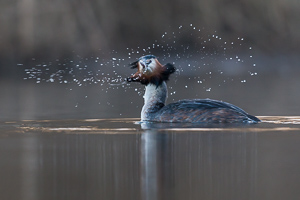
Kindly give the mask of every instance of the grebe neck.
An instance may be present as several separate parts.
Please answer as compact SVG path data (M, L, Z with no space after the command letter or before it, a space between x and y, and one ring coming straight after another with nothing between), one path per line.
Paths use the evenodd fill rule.
M142 109L141 116L141 120L144 121L150 120L155 117L155 113L165 106L166 101L167 97L167 87L165 81L164 81L158 86L157 86L154 84L149 84L144 88L146 88L144 96L144 105Z

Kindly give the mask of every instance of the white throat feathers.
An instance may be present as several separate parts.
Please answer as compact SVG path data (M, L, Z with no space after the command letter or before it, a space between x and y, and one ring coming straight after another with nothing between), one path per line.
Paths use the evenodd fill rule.
M167 98L167 87L165 82L164 81L158 86L157 86L151 83L146 86L144 97L144 105L141 112L141 120L143 121L147 120L151 120L151 118L155 116L153 115L163 107L165 106Z

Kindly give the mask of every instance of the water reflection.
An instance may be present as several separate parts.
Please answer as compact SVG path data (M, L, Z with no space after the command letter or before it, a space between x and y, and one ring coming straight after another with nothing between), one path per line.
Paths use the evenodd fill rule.
M161 158L159 158L161 154L161 149L161 145L158 144L158 140L157 139L158 135L152 131L148 130L143 133L141 139L141 179L142 195L143 199L147 200L154 199L158 199L159 193L159 189L161 188L159 180L161 180Z
M0 148L1 160L0 181L1 199L116 199L132 200L137 199L266 199L282 200L300 196L297 186L300 184L299 160L300 130L299 124L265 123L257 124L253 126L207 126L189 127L177 124L136 124L134 119L94 120L23 121L19 122L0 123ZM298 121L299 117L281 117L281 121L288 122L288 120ZM277 122L280 118L273 117Z
M141 183L142 199L148 200L153 199L175 199L172 192L175 184L174 181L174 170L172 166L174 166L174 160L171 155L172 153L172 145L171 141L172 135L168 134L163 134L159 133L155 130L147 130L142 133L141 138ZM171 191L166 193L166 190Z
M21 183L21 195L22 199L26 200L37 199L37 195L38 193L36 185L37 177L38 174L36 172L38 164L38 153L36 150L37 145L38 141L36 137L33 137L29 138L24 138L21 145L23 150L21 156L21 167L22 165L21 172L22 176Z
M257 187L258 183L257 174L257 138L256 134L239 133L238 136L230 134L195 134L189 135L189 138L179 135L171 133L160 133L155 130L147 130L142 133L141 148L141 178L142 196L144 200L153 199L249 199L254 199L257 195Z

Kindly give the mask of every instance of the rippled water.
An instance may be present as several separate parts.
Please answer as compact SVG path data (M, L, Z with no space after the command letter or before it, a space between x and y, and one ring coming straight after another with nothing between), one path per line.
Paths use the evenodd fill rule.
M300 192L298 188L300 184L299 158L298 151L300 144L300 116L262 116L263 123L251 125L216 125L164 124L158 123L140 124L136 118L101 119L71 120L36 120L8 121L0 123L0 142L1 164L0 195L1 199L121 199L125 200L140 199L279 199L294 199L300 196Z

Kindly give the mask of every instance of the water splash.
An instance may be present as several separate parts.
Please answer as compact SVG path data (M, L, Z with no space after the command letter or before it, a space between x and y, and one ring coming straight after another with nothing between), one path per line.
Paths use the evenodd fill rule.
M93 84L97 84L101 90L107 92L113 89L134 90L139 95L143 95L144 88L136 84L128 84L124 79L134 72L128 71L128 64L140 57L149 54L155 54L163 64L169 62L175 64L177 72L173 77L173 84L175 84L179 76L186 75L193 77L193 81L197 84L203 84L203 91L210 92L215 85L220 86L224 85L228 82L233 82L234 80L230 73L235 73L236 69L247 68L249 78L258 74L255 68L256 64L252 54L252 47L247 45L243 37L237 37L234 41L229 41L225 39L215 31L211 32L202 27L202 28L191 25L181 25L172 31L164 31L159 38L145 47L127 48L121 53L114 50L107 54L99 51L99 55L87 58L77 55L76 59L59 59L49 62L40 62L34 58L32 60L32 66L25 69L25 80L33 80L37 84L44 83L59 83L67 86L68 90L72 91L72 87L85 87ZM198 40L194 42L185 37L187 33L193 37L197 36ZM176 87L169 87L170 95L175 96L176 92ZM206 80L216 78L214 85L208 85ZM246 78L238 79L238 83L247 83ZM246 53L240 54L239 52L241 48ZM188 86L184 87L189 90L194 88ZM26 67L22 64L18 64L19 67Z
M252 78L258 74L254 60L252 46L248 46L247 41L242 37L237 37L231 41L225 39L215 31L211 32L202 27L202 28L197 27L192 24L186 25L188 26L180 25L178 28L168 32L164 32L159 40L154 41L153 43L146 47L128 48L127 51L130 58L135 59L141 56L149 54L157 55L159 60L163 63L169 62L175 64L177 72L172 78L176 80L180 76L185 75L189 77L194 77L194 83L203 84L203 91L211 91L211 88L218 86L219 87L223 86L229 83L245 84L249 78ZM189 34L194 37L197 36L198 40L195 42L188 39L183 37ZM250 76L246 77L240 78L238 73L244 71L249 72ZM213 79L215 83L208 85L207 79ZM173 95L175 90L170 89L170 95ZM176 82L171 83L176 85ZM190 87L188 89L194 88Z

